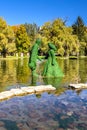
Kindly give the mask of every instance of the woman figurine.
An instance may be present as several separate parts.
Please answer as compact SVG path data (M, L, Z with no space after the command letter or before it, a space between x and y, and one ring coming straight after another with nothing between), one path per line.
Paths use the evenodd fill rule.
M55 51L57 50L54 44L52 43L48 43L49 50L48 53L48 58L46 63L44 69L42 76L46 77L44 76L49 77L63 77L64 75L60 67L59 66L55 56Z

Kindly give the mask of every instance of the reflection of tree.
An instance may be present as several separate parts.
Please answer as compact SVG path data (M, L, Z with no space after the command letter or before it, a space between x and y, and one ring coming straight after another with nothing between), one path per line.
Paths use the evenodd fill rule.
M40 79L40 77L36 79L32 79L31 75L31 71L28 66L28 59L24 58L25 59L4 59L6 60L2 59L0 61L0 91L6 90L6 87L9 86L15 85L17 83L21 83L31 85L31 84L36 86L37 85L44 84L48 85L46 84L51 84L55 87L57 88L58 93L61 93L58 91L62 91L63 87L62 89L63 86L68 86L70 82L71 83L76 83L76 79L81 78L81 81L79 82L86 82L87 80L87 68L86 63L87 65L87 59L81 59L77 60L79 59L75 60L77 59L71 60L72 59L68 60L67 59L60 61L62 60L58 60L59 63L63 71L65 76L64 75L63 79L59 78L44 78L43 80L42 76ZM37 68L39 75L40 75L43 69L43 67L44 63L42 61L42 64L38 65L38 68Z
M15 69L15 62L16 64L15 60L10 59L8 60L5 59L4 61L3 58L0 62L0 66L1 64L0 69L0 91L5 90L8 85L9 87L12 83L16 82L16 81L15 74L16 76Z
M21 83L25 83L28 82L30 73L30 69L28 67L28 63L27 59L19 59L16 67L16 75L17 73L16 78L17 76L17 82Z
M80 67L79 71L81 80L81 82L87 82L87 58L85 58L80 60L79 61L79 69Z
M73 83L78 83L80 80L79 65L79 60L77 59L71 60L73 59L67 60L67 58L64 62L64 74L65 72L64 82L66 82L70 83L68 82Z
M1 66L3 74L6 72L6 60L1 60Z

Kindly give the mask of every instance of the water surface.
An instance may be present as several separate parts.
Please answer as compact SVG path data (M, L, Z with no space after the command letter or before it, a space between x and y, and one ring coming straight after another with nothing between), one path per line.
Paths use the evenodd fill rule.
M4 101L0 102L0 129L7 130L87 130L87 89L79 90L73 90L70 88L68 88L69 83L81 83L79 82L87 83L87 68L86 63L87 65L87 59L76 60L66 60L68 59L62 60L58 60L58 62L65 76L66 77L60 78L46 78L44 79L40 76L36 79L31 77L31 72L27 65L28 61L28 59L19 59L17 60L1 60L0 63L0 91L4 91L12 88L29 85L30 85L51 84L58 89L54 92L48 93L46 92L41 94L35 95L35 94L18 97L15 97L11 99ZM39 75L41 75L43 68L44 63L38 63L37 72L38 70Z
M43 69L44 63L44 62L38 63L37 67L37 71L39 74L39 78L32 78L31 74L31 70L28 67L28 59L26 58L22 59L17 59L11 60L13 59L4 60L6 59L0 60L0 91L3 91L7 89L20 86L33 85L47 84L51 84L55 87L58 88L56 87L63 85L61 86L66 86L70 83L76 83L83 82L83 83L87 82L87 65L86 67L87 62L87 58L79 60L79 59L72 60L70 59L60 60L59 58L58 63L59 64L65 76L66 77L60 78L44 78L44 80L41 76L41 73Z

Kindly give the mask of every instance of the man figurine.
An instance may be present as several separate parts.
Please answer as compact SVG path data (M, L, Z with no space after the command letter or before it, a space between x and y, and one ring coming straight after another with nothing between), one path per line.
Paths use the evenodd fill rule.
M38 55L38 50L41 43L41 39L37 38L31 50L30 56L29 60L28 65L32 72L32 76L36 76L37 78L38 74L36 72L36 67L37 59L41 60L40 59Z

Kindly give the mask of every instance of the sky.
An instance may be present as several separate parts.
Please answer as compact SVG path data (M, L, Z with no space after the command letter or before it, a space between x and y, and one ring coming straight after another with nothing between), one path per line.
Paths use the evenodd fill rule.
M70 25L74 24L78 16L80 16L83 20L85 25L87 25L87 0L0 0L0 17L1 17L6 21L8 25L17 25L27 23L31 24L35 23L39 26L45 25L43 24L46 22L51 22L56 19L59 18L63 20L67 20L66 25L68 26L72 26Z

